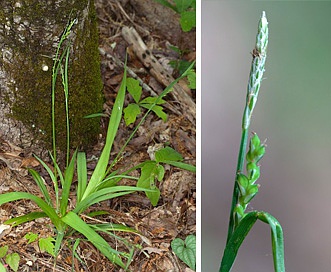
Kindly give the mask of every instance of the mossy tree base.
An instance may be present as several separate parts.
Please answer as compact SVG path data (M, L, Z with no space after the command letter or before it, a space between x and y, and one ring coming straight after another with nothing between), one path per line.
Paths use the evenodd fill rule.
M19 1L9 0L0 2L0 23L2 27L0 31L0 43L2 51L3 64L0 68L0 83L1 88L0 99L0 137L24 148L42 144L44 148L51 149L51 85L53 58L55 54L57 43L62 32L70 19L77 18L78 22L74 28L69 70L69 113L71 132L70 147L87 149L96 142L100 126L98 118L84 119L86 115L102 111L103 98L100 65L100 58L98 50L98 35L94 1L83 0L42 1L35 0ZM61 79L59 75L57 84L56 103L56 119L57 145L61 151L66 147L64 96Z

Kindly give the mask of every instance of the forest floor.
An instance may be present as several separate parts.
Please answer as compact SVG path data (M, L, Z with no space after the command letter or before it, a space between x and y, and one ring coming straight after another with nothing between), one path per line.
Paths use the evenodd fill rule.
M135 29L151 53L161 63L164 70L176 79L178 72L170 67L169 61L194 61L196 47L195 30L185 33L180 28L179 17L176 13L152 0L141 1L137 0L95 0L99 24L101 67L106 101L104 107L106 114L111 111L117 89L122 79L126 48L129 46L128 68L150 88L143 88L144 96L150 96L149 90L160 93L165 87L156 74L146 67L139 57L133 45L128 43L122 30L125 26ZM133 245L137 245L129 269L131 271L192 271L173 253L170 243L176 237L184 239L189 235L196 233L196 174L167 165L164 180L156 184L162 193L157 207L153 207L146 196L141 193L132 194L100 203L94 209L108 211L107 215L98 216L95 220L117 224L123 224L139 231L141 235L126 233L115 233ZM88 242L82 238L77 251L78 258L72 258L70 247L78 235L74 235L66 240L54 268L52 256L44 252L40 252L37 243L28 244L24 236L29 232L37 233L41 237L52 235L52 227L48 219L39 219L0 232L0 246L8 245L11 252L17 252L21 258L18 271L87 271L94 272L123 270L115 266ZM190 108L190 115L183 105L188 101L178 101L169 94L165 99L168 105L165 110L169 118L164 122L151 113L125 150L125 155L116 167L128 168L149 159L148 149L162 144L171 146L184 157L184 162L195 165L196 161L196 133L194 109ZM1 191L24 191L39 195L39 189L23 167L33 159L20 156L22 149L3 141L0 145L0 183ZM3 205L0 211L0 218L9 218L35 211L37 207L28 201L20 201ZM116 153L132 131L132 126L126 127L124 123L119 128L112 155ZM99 142L87 156L99 157L107 129L107 117L101 123L102 136ZM127 251L127 247L117 239L108 239L118 251ZM195 104L195 91L187 89L187 82L182 81L182 88L188 92L189 98ZM180 54L170 49L169 45L178 47L184 53ZM93 171L96 162L90 161L89 171ZM42 171L40 166L36 165L37 170Z

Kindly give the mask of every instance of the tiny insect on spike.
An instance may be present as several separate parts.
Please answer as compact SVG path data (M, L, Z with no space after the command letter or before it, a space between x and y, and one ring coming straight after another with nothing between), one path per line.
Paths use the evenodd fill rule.
M253 58L253 59L259 57L259 59L261 55L260 54L260 53L257 48L254 48L252 53L251 54Z

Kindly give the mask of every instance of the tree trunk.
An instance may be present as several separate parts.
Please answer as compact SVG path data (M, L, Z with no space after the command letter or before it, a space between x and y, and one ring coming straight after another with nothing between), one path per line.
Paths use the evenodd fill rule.
M98 37L94 0L47 0L43 1L35 0L8 0L0 2L0 47L2 51L2 57L0 64L0 138L35 153L51 148L52 131L51 120L51 85L53 60L61 34L70 19L78 18L78 23L73 27L72 47L69 68L69 107L70 129L70 146L74 148L78 147L86 149L96 141L100 127L98 118L84 119L86 115L102 111L103 98L98 47ZM56 118L57 146L60 150L64 150L66 145L66 138L64 106L64 95L60 75L58 81L56 95Z

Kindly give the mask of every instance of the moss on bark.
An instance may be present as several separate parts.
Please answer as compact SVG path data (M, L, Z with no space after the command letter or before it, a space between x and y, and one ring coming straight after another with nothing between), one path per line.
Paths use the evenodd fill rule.
M10 90L7 95L8 103L11 103L12 114L11 118L19 120L32 132L35 138L44 142L47 148L51 148L51 78L53 59L56 49L57 42L69 19L69 16L78 18L78 23L75 27L69 69L69 108L71 147L79 147L85 149L94 144L97 139L100 126L98 118L84 119L86 115L102 111L103 98L100 65L100 58L98 50L98 41L97 20L93 1L84 0L76 1L48 1L26 0L24 1L9 1L0 5L2 9L0 16L0 23L3 27L3 33L1 33L0 41L4 47L8 49L11 55L10 59L4 63L3 67L8 78L7 84ZM64 94L60 75L57 82L56 101L56 121L57 145L60 150L65 150L66 144L66 136ZM45 65L49 67L48 72L42 69Z

